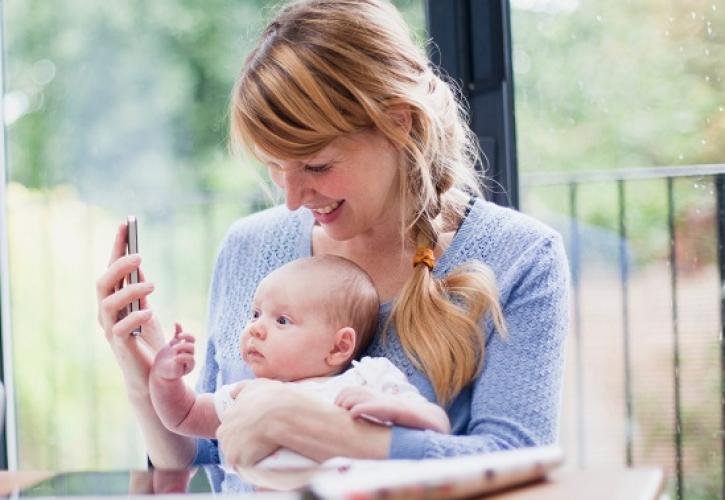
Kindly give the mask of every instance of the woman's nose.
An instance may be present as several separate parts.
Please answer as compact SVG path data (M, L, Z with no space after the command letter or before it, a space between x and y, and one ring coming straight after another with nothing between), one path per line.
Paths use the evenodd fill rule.
M284 172L284 186L286 206L291 211L297 210L303 204L304 200L305 187L302 176L295 172Z
M285 200L287 208L292 211L297 210L305 202L305 195L307 188L304 183L304 177L296 167L292 167L287 170L279 170L274 173L272 177L273 181L285 192Z

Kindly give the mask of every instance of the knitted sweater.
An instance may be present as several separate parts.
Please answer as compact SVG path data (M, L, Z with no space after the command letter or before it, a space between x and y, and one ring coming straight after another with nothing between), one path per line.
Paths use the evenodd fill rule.
M446 408L452 427L451 435L393 426L389 457L414 459L451 456L550 444L557 440L565 336L568 328L568 267L560 236L548 227L523 214L479 199L475 201L449 246L437 261L434 272L437 277L445 276L462 263L477 260L487 264L495 274L508 331L506 340L496 333L489 319L481 332L485 337L484 367L480 375L457 395ZM254 376L240 357L237 345L256 287L267 274L289 261L311 255L311 238L314 221L308 210L289 211L284 207L275 207L241 219L231 227L222 244L214 271L210 290L209 337L205 363L197 388L198 392L214 392L218 386ZM428 378L414 367L402 348L395 330L391 328L384 343L379 330L364 355L388 357L428 400L435 401L433 388ZM215 466L207 469L215 491L239 490L244 487L235 476L225 474ZM216 441L199 439L195 464L219 463L219 455ZM379 325L383 325L390 312L391 303L381 304Z

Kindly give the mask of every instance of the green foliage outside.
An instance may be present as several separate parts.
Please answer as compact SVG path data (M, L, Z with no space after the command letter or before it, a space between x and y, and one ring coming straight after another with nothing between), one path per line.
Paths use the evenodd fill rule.
M528 175L549 172L582 172L633 168L724 163L725 154L725 90L725 8L712 1L691 0L686 2L647 0L610 2L580 1L528 2L521 0L512 4L549 6L548 11L513 10L512 19L516 117L519 164L524 184ZM667 240L666 225L652 223L652 219L662 219L665 209L664 182L630 182L627 187L628 226L635 257L637 264L661 257ZM584 188L579 197L579 215L587 223L617 231L616 187L599 184ZM710 191L709 179L687 178L675 182L677 216L684 217L702 203L702 191ZM550 189L533 187L524 190L524 209L528 206L568 214L568 197ZM566 11L566 5L577 5L574 11Z

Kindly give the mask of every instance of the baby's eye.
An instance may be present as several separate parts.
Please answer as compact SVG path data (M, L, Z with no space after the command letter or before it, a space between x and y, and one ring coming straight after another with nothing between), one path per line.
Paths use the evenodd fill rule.
M281 325L286 325L291 324L291 322L289 318L285 316L281 316L277 318L277 323Z
M259 310L258 309L254 309L252 312L252 319L258 319L260 316L261 315Z

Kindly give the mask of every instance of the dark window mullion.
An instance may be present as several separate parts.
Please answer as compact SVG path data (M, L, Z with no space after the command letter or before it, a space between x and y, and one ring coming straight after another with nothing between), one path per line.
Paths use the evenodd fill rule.
M486 172L489 179L490 199L499 204L518 208L519 203L516 155L512 65L511 61L510 12L508 0L428 0L426 9L428 34L433 40L437 49L431 56L433 62L440 65L448 75L459 83L469 102L472 128L488 161Z

